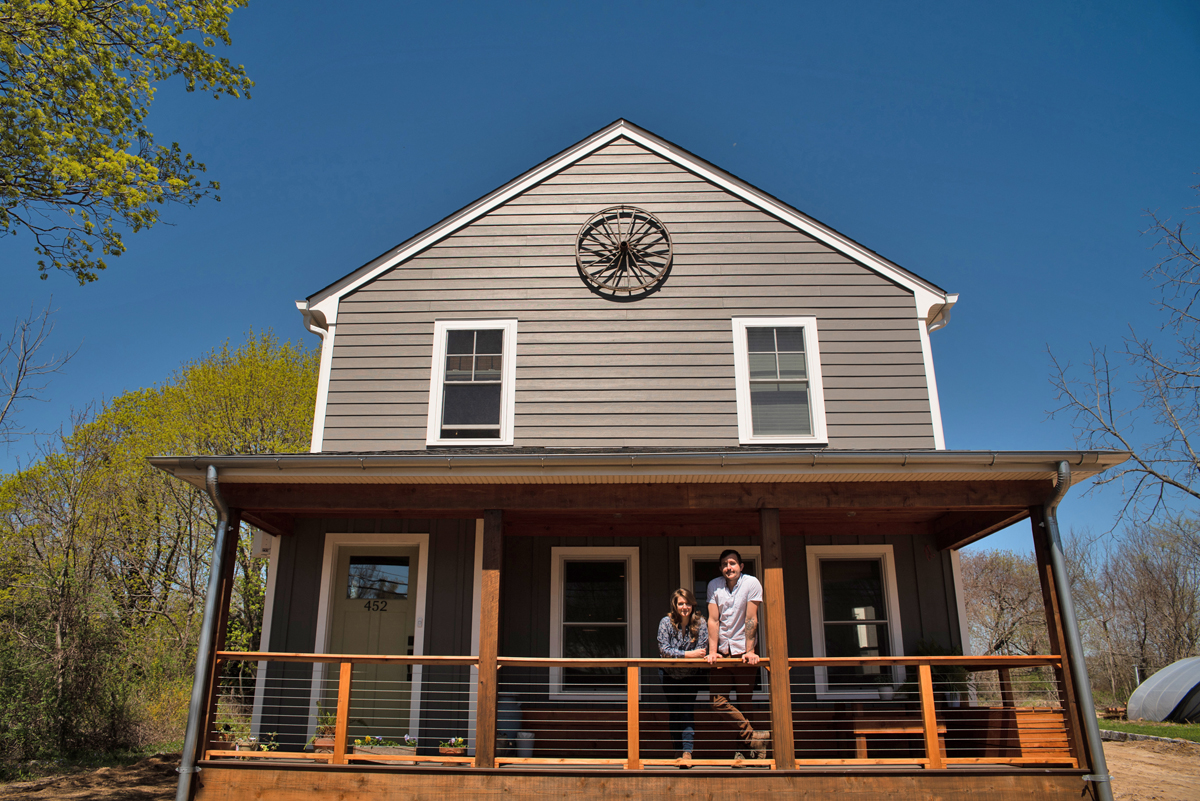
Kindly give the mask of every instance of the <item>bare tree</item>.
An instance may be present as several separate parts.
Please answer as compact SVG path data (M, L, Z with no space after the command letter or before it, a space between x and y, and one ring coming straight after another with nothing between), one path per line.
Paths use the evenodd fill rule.
M17 411L24 401L41 400L51 375L58 372L73 356L74 352L45 357L40 354L54 329L53 310L48 306L39 313L31 309L28 316L15 322L11 336L6 340L0 340L0 443L8 445L24 433L15 420Z
M1164 255L1146 274L1159 291L1158 307L1166 317L1161 329L1173 337L1168 345L1161 345L1131 329L1116 360L1103 348L1093 347L1085 365L1086 379L1072 375L1071 366L1050 354L1053 364L1052 380L1060 406L1051 413L1070 415L1078 444L1088 448L1128 450L1132 458L1096 478L1097 485L1119 482L1127 499L1120 516L1148 520L1168 508L1173 497L1200 500L1200 302L1200 250L1186 224L1199 207L1193 206L1179 222L1150 211L1151 226L1144 232L1157 238L1153 247ZM1117 364L1124 361L1134 370L1132 380L1122 385ZM1125 404L1126 391L1133 396L1131 404Z
M964 593L973 653L983 654L1024 655L1045 653L1048 647L1048 631L1036 563L1031 555L996 550L992 551L965 551L961 553Z

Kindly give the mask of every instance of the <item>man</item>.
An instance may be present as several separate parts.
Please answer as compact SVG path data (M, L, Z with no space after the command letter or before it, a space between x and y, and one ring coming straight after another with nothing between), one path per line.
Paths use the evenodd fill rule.
M713 708L728 715L739 727L743 739L756 758L764 758L769 739L769 732L756 732L744 715L729 699L735 691L740 705L748 708L758 675L757 641L759 625L759 608L762 602L762 588L757 579L743 573L744 564L737 550L727 549L718 557L721 576L710 581L707 588L708 618L708 651L706 659L711 666L719 658L740 658L743 664L736 667L720 667L712 669L710 676L710 695ZM741 754L737 753L734 760L740 760Z

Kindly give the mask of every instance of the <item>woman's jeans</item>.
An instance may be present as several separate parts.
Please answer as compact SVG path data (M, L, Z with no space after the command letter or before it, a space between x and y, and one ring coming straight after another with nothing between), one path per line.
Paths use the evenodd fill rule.
M662 672L661 677L662 690L669 710L669 727L673 747L676 752L692 752L694 748L694 711L697 694L703 687L703 676L699 675L676 679Z

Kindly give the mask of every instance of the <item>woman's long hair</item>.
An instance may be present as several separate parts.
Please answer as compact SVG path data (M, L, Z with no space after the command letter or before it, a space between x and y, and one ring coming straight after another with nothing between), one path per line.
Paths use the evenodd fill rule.
M682 599L692 607L688 629L691 639L698 639L700 621L697 612L695 598L692 592L686 588L679 588L672 593L670 600L670 618L676 629L683 630L683 620L676 607L676 599Z

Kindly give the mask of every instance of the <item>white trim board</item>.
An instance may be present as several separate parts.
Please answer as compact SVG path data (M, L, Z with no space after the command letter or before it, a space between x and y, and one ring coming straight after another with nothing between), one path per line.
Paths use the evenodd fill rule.
M627 624L627 645L629 658L641 658L640 639L641 634L639 546L605 546L589 547L580 546L576 547L551 547L551 607L550 654L552 658L562 656L563 596L562 592L563 564L564 559L592 559L598 561L611 561L624 558L628 565L626 579L628 619ZM612 692L563 692L562 687L562 668L552 667L549 671L550 677L549 696L551 700L609 700L626 695L623 686Z
M838 232L679 147L625 120L621 119L536 167L309 297L302 310L307 313L320 312L329 325L335 324L340 299L387 271L466 226L517 196L623 136L792 226L915 294L918 318L935 324L949 319L948 310L957 300L957 295L945 291L864 247Z
M370 546L390 547L417 546L419 550L415 602L416 602L412 653L416 656L423 655L429 546L429 533L341 533L327 532L325 536L316 631L313 653L327 653L330 634L329 620L333 589L333 580L337 562L337 551L339 547ZM317 663L313 670L313 679L310 695L310 738L314 733L320 693L329 665ZM422 666L413 665L409 731L419 731Z
M261 532L262 537L271 537L271 545L266 583L264 590L264 607L259 646L259 651L271 651L270 640L273 622L281 542L280 537ZM251 732L253 736L260 736L262 714L265 697L268 661L259 661L255 682L255 696L253 702Z
M470 654L477 657L479 653L482 598L482 575L484 519L477 519L475 527L472 596L472 620L471 627ZM477 696L479 669L477 665L471 665L470 670L470 685L472 689L468 703L468 754L473 756L475 752L475 741L477 726Z
M889 638L892 656L903 656L903 642L893 546L889 544L872 545L856 545L806 546L806 554L813 655L818 658L825 656L824 622L819 563L821 558L868 559L883 559L883 580L887 606ZM816 696L822 700L874 700L879 697L876 691L853 691L829 690L827 669L823 667L814 667ZM906 672L904 666L893 666L893 683L904 684Z

